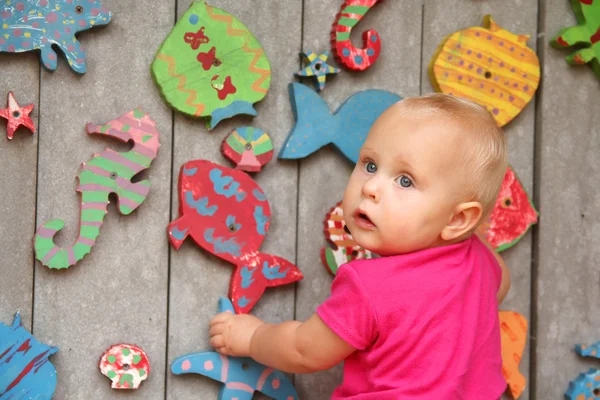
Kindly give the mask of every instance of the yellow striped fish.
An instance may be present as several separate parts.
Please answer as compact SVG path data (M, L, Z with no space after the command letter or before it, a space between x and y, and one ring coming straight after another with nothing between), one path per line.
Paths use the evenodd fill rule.
M504 126L519 114L532 99L539 84L540 74L539 60L535 52L526 45L529 35L516 35L502 28L494 22L490 15L485 15L484 20L484 27L470 27L448 35L439 45L429 64L429 73L432 84L436 91L471 100L487 108L499 126Z

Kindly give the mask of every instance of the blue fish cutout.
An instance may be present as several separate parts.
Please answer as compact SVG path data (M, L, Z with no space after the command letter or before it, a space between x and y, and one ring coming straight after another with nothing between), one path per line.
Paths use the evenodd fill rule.
M0 398L7 399L50 400L54 393L56 386L56 371L53 365L48 361L48 357L56 353L58 349L38 342L26 329L22 327L19 313L17 312L11 327L0 323Z
M593 399L598 398L596 394L600 388L600 370L596 369L591 369L585 374L581 373L575 380L570 382L568 389L565 393L565 397L570 400L589 399Z
M0 52L16 53L40 50L42 64L50 71L56 70L58 57L56 49L60 49L72 70L82 74L86 72L86 53L76 37L77 33L91 28L108 24L113 15L105 8L100 0L7 0L0 7Z
M249 358L239 358L224 356L216 352L202 352L189 354L178 358L171 364L171 372L177 375L193 373L202 375L223 383L218 396L218 400L230 400L236 398L240 400L251 400L255 391L260 392L276 400L297 400L298 396L294 386L285 374L262 365ZM219 298L219 312L235 312L232 303L228 299Z
M597 393L600 391L600 370L596 369L589 369L588 373L580 373L577 378L569 383L568 389L565 393L565 397L570 400L587 399L594 399L598 397ZM588 346L577 344L574 351L579 355L587 357L600 358L600 341Z
M308 156L322 147L331 143L349 160L353 163L357 163L359 151L363 144L371 127L377 118L389 107L402 99L399 95L383 90L368 90L355 93L345 101L332 116L328 106L318 94L305 85L298 83L290 83L289 88L290 99L296 122L295 126L289 134L278 156L281 159L298 159Z

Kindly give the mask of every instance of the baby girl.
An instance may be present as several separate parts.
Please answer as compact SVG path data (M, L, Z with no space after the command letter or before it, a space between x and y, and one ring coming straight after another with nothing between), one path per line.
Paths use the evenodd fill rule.
M346 225L357 243L381 257L354 261L340 267L332 285L331 294L308 320L269 324L251 315L218 314L210 323L211 344L221 355L248 356L265 365L291 373L306 373L328 369L344 360L344 378L333 394L332 399L499 399L507 386L502 374L498 306L510 287L509 273L503 261L475 230L491 213L507 167L507 147L504 135L487 111L474 103L447 95L436 94L402 100L385 111L372 126L344 194L343 206Z

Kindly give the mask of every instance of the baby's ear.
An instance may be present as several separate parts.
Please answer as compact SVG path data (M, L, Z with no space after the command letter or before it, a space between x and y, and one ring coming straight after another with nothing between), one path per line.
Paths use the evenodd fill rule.
M451 219L441 232L442 239L446 241L450 241L461 237L475 228L481 218L483 212L482 205L478 202L467 202L459 204L455 209Z

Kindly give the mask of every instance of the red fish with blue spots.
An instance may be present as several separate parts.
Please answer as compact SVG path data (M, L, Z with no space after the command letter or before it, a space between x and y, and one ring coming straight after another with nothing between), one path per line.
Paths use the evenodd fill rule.
M248 313L258 301L267 287L275 287L295 282L303 278L299 269L289 261L277 256L259 252L259 248L267 234L270 222L270 206L263 191L253 179L243 172L215 164L204 159L186 162L181 168L179 181L180 217L168 225L169 241L178 250L186 237L190 236L202 248L218 257L235 265L230 285L230 297L237 313Z

